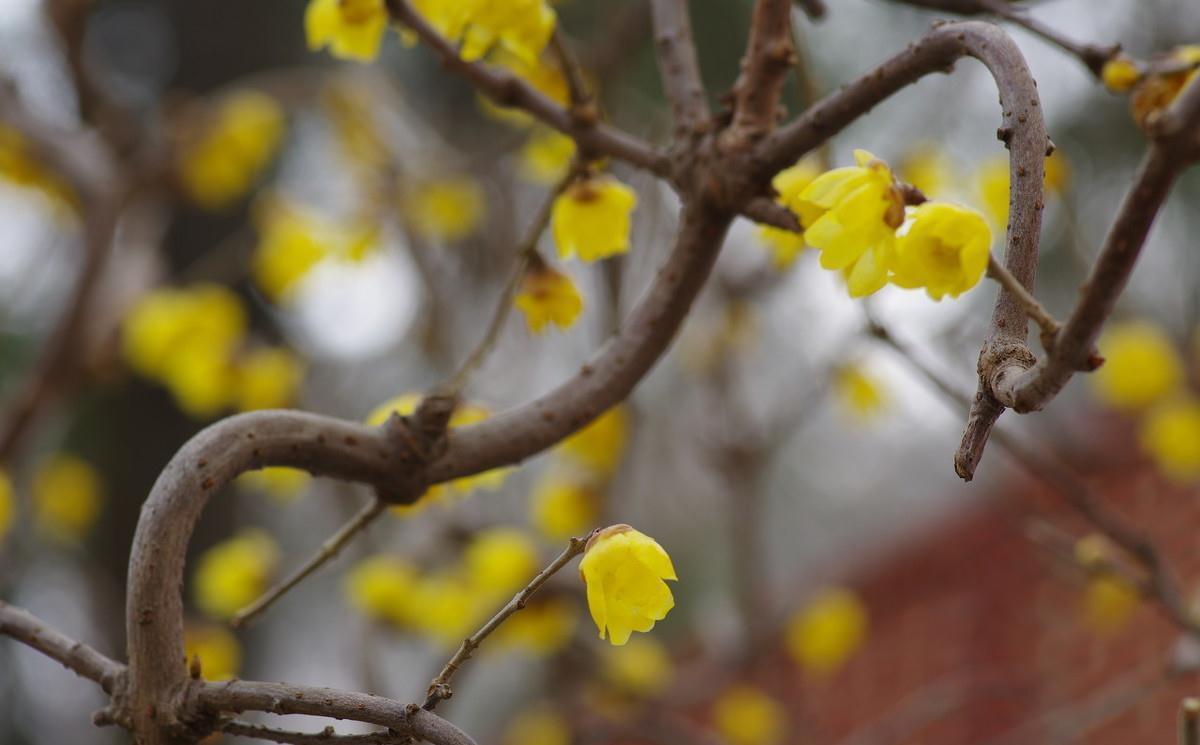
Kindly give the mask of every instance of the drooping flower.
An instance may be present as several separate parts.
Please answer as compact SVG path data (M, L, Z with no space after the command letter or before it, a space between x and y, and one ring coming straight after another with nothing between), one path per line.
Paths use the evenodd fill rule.
M611 646L605 649L601 660L603 680L622 692L636 697L647 698L655 697L666 691L674 676L674 667L669 653L664 645L651 637L638 637L621 646Z
M1109 91L1116 93L1125 93L1132 89L1141 78L1141 71L1136 61L1124 54L1120 54L1106 61L1102 68L1101 75L1103 83Z
M1142 409L1166 397L1180 385L1184 378L1183 366L1174 344L1160 328L1146 321L1132 321L1110 325L1098 341L1098 349L1105 359L1104 363L1091 377L1094 392L1106 404L1117 409L1132 410Z
M821 174L818 163L813 158L804 158L792 166L777 174L772 180L772 186L778 196L776 201L785 206L793 205L807 186ZM783 269L791 265L805 246L803 234L766 225L759 225L757 229L759 238L764 242L770 252L773 263L777 269Z
M726 690L714 703L712 714L714 728L724 741L730 745L775 745L781 741L787 729L787 716L784 707L776 700L757 687L742 684Z
M638 200L633 190L611 176L592 176L576 182L554 201L551 218L552 231L559 257L565 259L576 256L585 261L590 262L628 251L631 226L631 214Z
M249 352L238 359L236 366L237 381L236 386L236 407L242 411L287 407L294 401L304 376L304 365L296 355L283 347L260 347Z
M551 476L542 480L535 489L532 496L532 521L536 528L548 539L558 541L586 532L595 522L599 512L599 500L594 491L577 481L557 476Z
M56 454L39 464L34 472L32 484L32 498L34 519L39 528L56 540L71 542L80 542L94 524L100 512L103 501L103 485L99 474L91 464L75 455Z
M633 631L648 632L657 621L663 619L674 605L674 599L665 580L676 580L677 576L667 553L657 542L627 525L619 524L600 531L591 539L580 564L581 574L586 584L589 609L599 631L599 637L619 646L626 643Z
M563 441L558 448L569 459L601 475L611 474L620 462L625 449L628 430L628 417L623 407L615 406L599 416L592 422Z
M478 182L466 177L454 177L425 182L412 191L404 205L404 214L413 228L422 236L430 240L451 242L463 239L477 230L485 211L484 193Z
M188 133L180 148L177 164L179 180L186 193L195 203L207 209L221 209L246 194L278 149L284 130L284 114L275 99L263 93L248 90L233 94L218 102L193 133Z
M908 229L897 239L892 281L901 287L910 288L924 287L930 298L940 301L944 296L957 297L979 283L987 268L992 236L987 220L977 211L954 204L941 202L927 202L913 209Z
M1151 456L1162 471L1171 477L1183 481L1191 481L1200 478L1200 401L1190 396L1182 396L1176 399L1165 402L1151 410L1141 425L1141 445Z
M279 560L279 550L274 540L266 532L256 529L245 529L234 536L210 548L199 557L193 580L194 599L198 608L215 619L226 620L258 598L265 590Z
M185 657L189 662L198 658L202 675L206 680L217 681L229 680L237 676L241 663L241 648L233 634L227 629L219 625L207 623L203 624L190 623L185 627L184 638Z
M855 150L856 166L831 170L814 179L789 206L800 216L806 242L821 251L820 263L825 269L845 271L850 296L859 297L871 294L885 285L892 265L896 230L904 221L904 199L886 163L864 150Z
M828 675L837 671L862 644L866 636L868 620L866 609L854 593L845 588L831 588L820 593L789 620L786 632L786 646L793 659L808 672L815 675Z
M383 0L309 0L305 15L305 29L308 48L314 51L327 47L334 57L368 63L377 57L390 20Z
M571 278L546 264L539 262L537 266L532 267L526 272L514 301L515 306L524 314L529 329L535 333L540 333L551 323L564 329L573 325L583 309L583 299Z

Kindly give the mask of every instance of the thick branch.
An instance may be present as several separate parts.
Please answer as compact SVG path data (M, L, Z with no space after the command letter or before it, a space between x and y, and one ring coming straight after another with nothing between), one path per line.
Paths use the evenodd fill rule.
M502 69L463 60L456 49L418 14L407 0L387 0L387 7L394 20L412 29L422 41L438 55L444 66L468 81L479 91L500 105L520 108L551 127L573 138L581 150L590 154L611 156L661 176L670 173L670 162L667 156L642 140L609 125L581 120L518 77Z
M721 136L723 145L736 149L769 132L775 125L784 83L787 75L797 59L791 32L791 0L757 0L754 7L748 45L741 62L740 74L732 90L734 113L731 125Z
M234 736L266 740L289 745L404 745L411 740L410 736L383 732L358 735L338 735L331 726L318 733L305 733L285 730L238 721L224 722L220 727L221 732Z
M690 21L688 0L651 0L652 21L659 71L665 94L671 106L676 126L677 136L685 137L691 134L704 132L708 128L709 111Z
M81 676L96 682L109 694L113 693L119 679L125 672L125 666L105 656L82 642L72 639L52 628L27 611L0 601L0 635L8 636L37 650Z

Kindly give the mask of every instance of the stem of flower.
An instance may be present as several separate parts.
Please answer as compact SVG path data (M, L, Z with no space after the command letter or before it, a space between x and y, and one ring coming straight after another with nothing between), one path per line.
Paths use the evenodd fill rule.
M1060 329L1061 325L1041 304L1008 270L1005 266L997 261L990 253L986 276L994 280L1011 293L1023 309L1028 317L1036 323L1041 330L1041 339L1043 347L1048 351L1052 348Z

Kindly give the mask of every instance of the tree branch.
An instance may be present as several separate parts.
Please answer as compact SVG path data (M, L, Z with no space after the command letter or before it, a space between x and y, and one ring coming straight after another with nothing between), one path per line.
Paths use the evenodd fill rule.
M412 29L421 40L438 55L445 67L468 81L480 92L500 105L517 107L529 113L542 122L574 139L581 150L592 155L608 155L661 176L667 175L671 168L669 157L637 137L597 121L582 121L518 77L506 71L479 63L467 62L460 57L456 48L445 39L416 12L408 0L386 0L392 19Z
M688 0L650 0L656 52L660 76L666 97L671 106L676 126L676 135L680 140L707 131L709 124L709 108L700 70L689 14Z
M306 733L290 731L238 721L230 721L222 724L219 729L223 733L231 735L272 741L289 745L403 745L411 741L411 736L385 732L356 735L338 735L332 727L327 727L320 733Z
M735 150L745 147L774 128L779 112L779 105L786 76L798 59L791 33L792 0L757 0L754 7L748 44L741 62L740 74L732 90L734 112L731 124L721 135L722 145Z
M72 639L52 628L24 609L0 601L0 635L8 636L35 649L83 677L98 683L106 693L112 694L125 671L125 666L109 658L82 642Z

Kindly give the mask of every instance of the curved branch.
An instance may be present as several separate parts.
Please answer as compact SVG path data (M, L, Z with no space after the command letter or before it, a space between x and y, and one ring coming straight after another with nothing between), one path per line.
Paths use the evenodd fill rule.
M112 694L125 670L125 666L107 657L84 643L68 637L47 625L28 611L0 601L0 635L8 636L42 653L83 677L98 683L106 693Z
M384 732L356 735L337 735L331 726L318 733L306 733L285 730L238 721L224 722L220 727L221 732L234 736L266 740L289 745L403 745L412 739L408 736Z
M436 53L445 67L467 80L479 91L500 105L517 107L529 113L542 122L574 139L582 151L611 156L661 176L667 175L672 167L668 156L642 140L617 128L595 121L581 120L518 77L502 69L463 60L455 47L438 33L412 6L408 0L387 0L388 11L394 20L412 29L420 39Z

